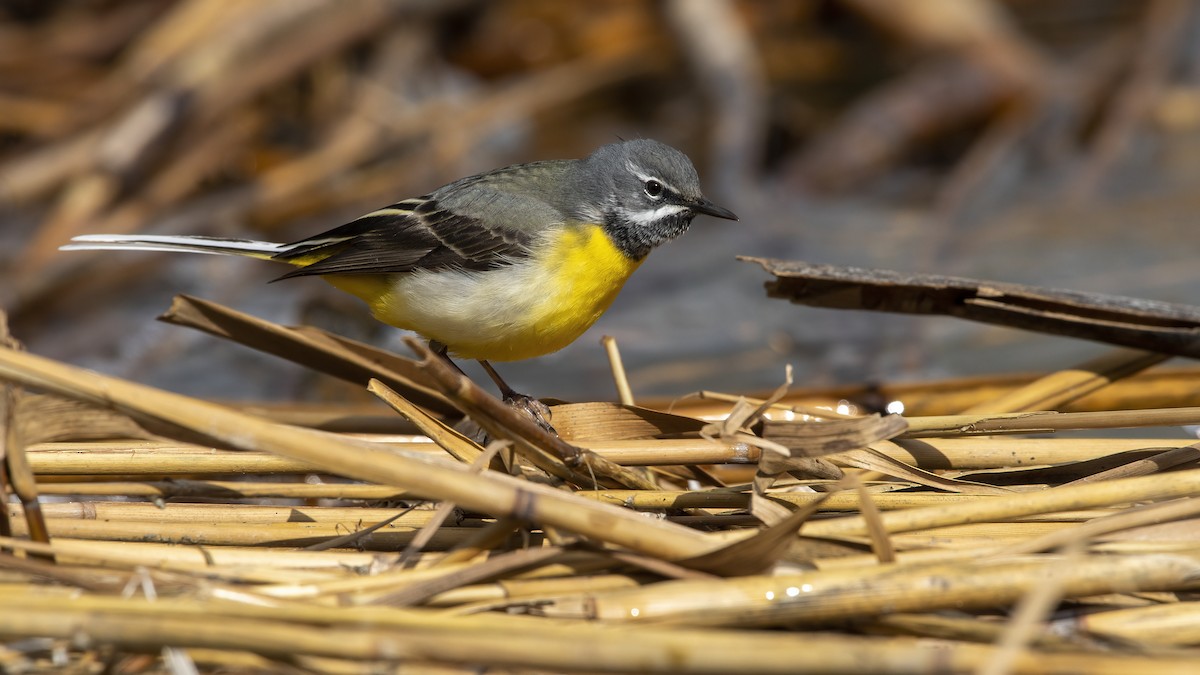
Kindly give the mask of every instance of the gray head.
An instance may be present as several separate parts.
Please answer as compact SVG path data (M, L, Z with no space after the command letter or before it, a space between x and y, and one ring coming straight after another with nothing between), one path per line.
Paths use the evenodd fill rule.
M697 172L688 157L678 150L657 141L639 139L604 145L580 163L580 189L589 195L588 203L591 208L598 207L599 213L576 214L588 220L599 220L620 249L633 259L641 260L655 247L686 232L693 218L699 213L732 220L738 219L731 211L717 206L703 196Z

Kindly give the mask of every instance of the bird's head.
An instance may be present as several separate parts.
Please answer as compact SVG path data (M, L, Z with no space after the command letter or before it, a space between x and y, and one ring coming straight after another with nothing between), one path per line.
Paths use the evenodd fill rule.
M590 206L599 212L586 215L590 218L597 217L619 248L631 258L638 260L643 258L655 247L686 232L693 218L699 213L736 221L738 217L730 211L714 204L703 196L697 172L688 157L678 150L655 140L639 139L602 146L582 162L582 174L590 185L587 189L596 199Z

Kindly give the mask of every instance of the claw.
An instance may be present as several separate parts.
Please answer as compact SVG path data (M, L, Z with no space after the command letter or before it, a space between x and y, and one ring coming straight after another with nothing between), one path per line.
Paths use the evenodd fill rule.
M546 404L537 399L510 391L504 398L505 403L519 412L525 414L546 431L557 436L557 432L550 423L552 412Z

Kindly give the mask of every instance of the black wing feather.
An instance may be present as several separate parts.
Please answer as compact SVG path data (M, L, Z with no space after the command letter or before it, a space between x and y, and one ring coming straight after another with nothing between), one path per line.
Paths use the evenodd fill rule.
M490 226L478 219L454 213L440 207L434 199L427 197L419 200L406 200L329 231L298 242L274 258L287 262L320 255L326 256L292 271L280 278L333 274L401 274L424 269L433 270L452 268L486 271L529 256L529 235L512 229Z

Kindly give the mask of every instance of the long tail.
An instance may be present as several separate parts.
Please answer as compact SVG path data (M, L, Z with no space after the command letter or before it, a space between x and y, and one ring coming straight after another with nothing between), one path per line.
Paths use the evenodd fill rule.
M72 243L62 246L59 250L132 250L155 251L180 251L207 254L240 256L268 260L291 249L295 245L258 241L199 236L139 235L123 235L93 234L74 237Z

